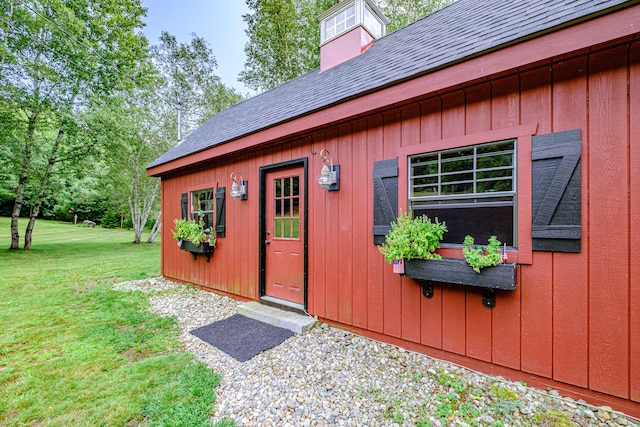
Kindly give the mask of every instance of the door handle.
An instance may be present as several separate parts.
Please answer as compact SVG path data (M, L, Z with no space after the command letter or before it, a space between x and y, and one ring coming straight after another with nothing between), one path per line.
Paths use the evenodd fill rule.
M268 245L269 244L271 243L271 240L267 239L264 243Z

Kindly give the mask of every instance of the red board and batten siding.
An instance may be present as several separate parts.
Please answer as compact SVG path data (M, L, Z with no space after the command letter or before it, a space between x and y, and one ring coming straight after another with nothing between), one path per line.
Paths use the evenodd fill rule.
M592 254L596 255L604 249L607 256L594 256L589 259L589 282L590 286L589 313L589 388L622 397L629 397L629 298L630 290L629 275L630 233L621 233L620 230L629 230L629 136L628 60L628 46L621 46L615 49L599 52L592 55L589 62L589 151L588 155L590 172L595 179L590 180L588 186L591 210L590 223L596 225L590 228L589 246ZM596 207L606 207L606 212L599 211ZM610 374L616 371L615 380Z
M640 252L634 249L640 235L640 166L640 128L640 120L636 120L640 115L640 80L640 49L635 45L630 51L629 60L630 64L629 81L629 163L630 203L629 216L630 228L629 232L630 248L629 258L630 310L629 334L631 338L630 343L630 355L640 355L640 304L640 290L638 286L640 282ZM630 362L630 399L640 403L640 357L632 356Z
M565 384L565 389L610 402L640 416L640 385L640 252L633 249L640 235L640 125L630 117L640 117L640 42L628 41L613 47L566 57L549 63L447 91L327 128L267 148L244 151L241 157L220 157L195 169L163 176L163 206L165 231L171 229L171 220L180 216L179 196L189 188L230 186L229 173L237 170L249 184L249 200L240 202L227 197L227 236L220 239L210 263L180 251L169 235L163 241L163 274L172 278L246 298L258 299L258 187L260 167L302 157L309 157L309 208L308 311L326 320L441 357L490 369L487 363L517 371ZM441 148L442 141L500 130L536 124L537 135L580 128L582 140L582 250L578 254L541 252L521 254L516 291L498 293L495 309L482 307L480 294L476 289L450 285L435 286L433 299L424 298L417 282L393 274L372 241L373 162L396 157L397 151ZM317 153L325 147L341 167L340 192L326 192L313 182L321 167ZM406 207L406 192L400 194L401 205Z

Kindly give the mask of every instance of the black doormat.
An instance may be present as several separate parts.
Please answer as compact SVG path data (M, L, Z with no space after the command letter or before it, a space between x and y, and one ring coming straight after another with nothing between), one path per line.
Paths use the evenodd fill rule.
M291 330L274 326L239 314L235 314L225 319L190 331L191 334L212 345L239 361L244 362L250 359L262 351L275 347L294 334Z

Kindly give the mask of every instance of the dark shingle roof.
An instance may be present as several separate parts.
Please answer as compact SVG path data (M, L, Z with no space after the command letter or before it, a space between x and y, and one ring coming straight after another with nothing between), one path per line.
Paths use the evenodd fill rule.
M627 0L458 0L445 8L378 40L363 54L322 73L317 69L269 91L226 109L190 134L181 144L174 147L153 162L148 168L157 166L307 114L352 98L443 67L496 48L552 30L621 5L635 3Z

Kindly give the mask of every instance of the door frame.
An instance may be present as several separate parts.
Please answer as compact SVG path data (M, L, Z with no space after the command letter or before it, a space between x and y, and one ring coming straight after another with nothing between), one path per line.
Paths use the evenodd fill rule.
M266 246L265 242L266 228L266 178L268 173L295 167L303 166L303 181L304 195L303 199L304 207L303 211L304 225L302 232L303 236L304 260L304 270L303 274L304 280L304 308L307 309L308 305L308 203L308 157L282 162L259 167L259 245L259 299L266 295Z

